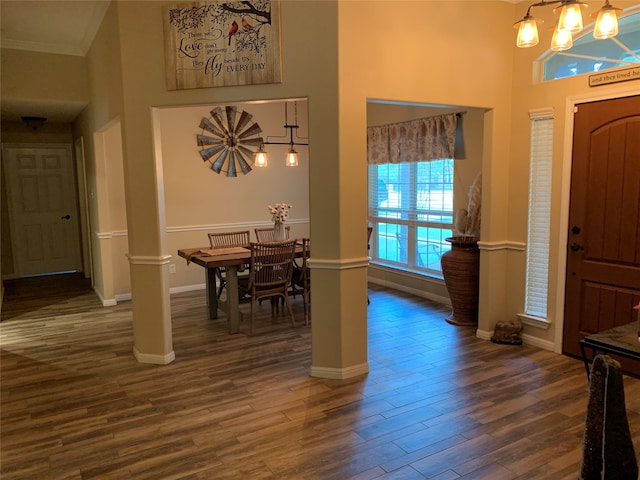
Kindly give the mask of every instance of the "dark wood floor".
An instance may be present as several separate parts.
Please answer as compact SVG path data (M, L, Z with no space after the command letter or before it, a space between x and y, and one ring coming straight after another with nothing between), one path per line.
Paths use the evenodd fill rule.
M132 355L132 330L130 302L103 309L95 296L86 290L53 299L39 308L32 298L26 306L8 289L3 304L1 330L1 479L24 479L359 479L576 479L579 469L588 384L581 361L528 346L505 346L475 339L473 329L455 327L444 321L446 310L434 303L399 292L372 286L369 295L369 375L344 381L310 378L310 329L304 326L301 297L293 303L299 325L293 329L286 318L272 324L269 304L262 305L256 336L227 335L224 319L207 320L203 290L171 296L176 361L167 367L137 364ZM640 380L625 376L626 404L636 452L640 454Z

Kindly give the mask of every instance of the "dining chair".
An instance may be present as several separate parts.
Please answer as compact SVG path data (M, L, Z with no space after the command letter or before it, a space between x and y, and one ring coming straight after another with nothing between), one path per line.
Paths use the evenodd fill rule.
M308 261L310 254L310 238L303 238L299 241L302 243L302 255L299 266L295 258L292 275L291 290L294 297L299 293L302 295L305 315L305 325L309 326L310 283L311 285L310 271L308 265Z
M245 231L237 231L225 232L209 233L208 236L211 248L245 247L249 247L250 243L250 230ZM223 291L226 286L226 276L224 267L217 267L215 270L215 274L219 282L219 286L217 292L217 297L220 298ZM245 267L240 267L239 272L244 271Z
M277 301L279 297L283 299L291 318L292 326L295 326L295 320L288 296L288 289L291 282L295 251L295 240L287 240L282 242L254 242L250 243L251 255L248 278L239 279L240 295L250 294L251 307L250 335L254 335L255 315L258 301L265 298L271 298L272 318L277 310Z
M274 228L255 228L254 231L256 236L257 242L274 242ZM287 240L290 239L290 226L286 224L285 229L285 235Z

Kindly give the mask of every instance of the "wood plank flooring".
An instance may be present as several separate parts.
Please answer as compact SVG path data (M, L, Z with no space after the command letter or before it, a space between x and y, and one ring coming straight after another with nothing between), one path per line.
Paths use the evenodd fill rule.
M176 361L168 366L137 364L132 355L131 302L103 308L87 287L37 306L36 301L7 291L2 308L1 341L1 479L186 479L360 479L491 479L577 479L588 389L581 361L528 346L506 346L476 339L473 329L449 325L444 319L447 309L426 300L372 285L369 291L369 375L343 381L309 377L311 328L305 327L301 297L292 302L299 325L293 329L285 316L272 323L268 301L260 309L255 336L227 334L225 319L207 320L204 291L175 294L171 300ZM640 379L625 376L626 404L636 452L640 454ZM248 320L249 305L241 306Z

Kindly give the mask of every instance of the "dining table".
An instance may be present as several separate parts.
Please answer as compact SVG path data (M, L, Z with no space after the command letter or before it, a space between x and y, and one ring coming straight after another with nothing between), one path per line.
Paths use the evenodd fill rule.
M186 259L187 264L193 263L206 269L206 294L208 315L210 319L218 319L218 309L222 310L227 316L228 330L230 334L239 333L242 314L239 308L240 301L238 291L238 272L251 261L251 246L237 246L220 248L202 247L178 249L178 255ZM224 268L226 272L226 300L218 299L216 285L216 268ZM296 241L295 257L300 257L303 253L301 243Z

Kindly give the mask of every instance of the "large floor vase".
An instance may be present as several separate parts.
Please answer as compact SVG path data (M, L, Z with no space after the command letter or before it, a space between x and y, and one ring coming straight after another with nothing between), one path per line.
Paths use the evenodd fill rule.
M442 255L441 260L442 271L452 305L452 314L445 319L449 323L460 326L477 326L478 320L479 276L479 262L480 254L478 246L478 238L465 236L447 238L446 241L451 242L451 250Z

